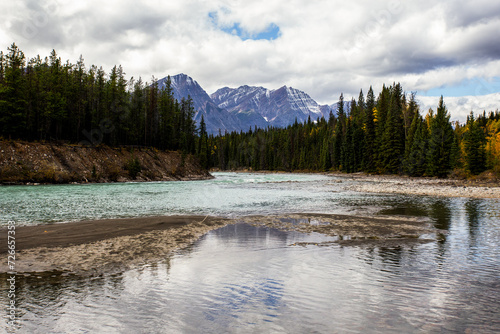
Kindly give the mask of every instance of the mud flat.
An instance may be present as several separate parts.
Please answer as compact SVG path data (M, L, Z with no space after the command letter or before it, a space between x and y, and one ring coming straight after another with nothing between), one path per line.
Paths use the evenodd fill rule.
M406 243L424 243L434 241L442 237L446 232L433 227L430 222L425 220L398 218L382 218L327 214L307 213L294 214L271 216L258 216L246 217L240 221L256 226L263 226L288 231L295 231L303 233L320 233L327 236L336 237L336 241L330 242L328 244L332 243L346 245L369 245L376 244L380 246L385 246Z
M354 181L352 184L348 185L343 189L347 190L361 192L419 195L450 197L487 198L500 198L500 186L496 183L483 183L460 180L425 178L417 178L394 176L375 176L362 174L350 176L340 175L341 178L345 178Z
M330 243L349 245L363 245L375 243L382 246L397 243L421 243L435 240L440 232L424 221L405 219L386 219L337 215L301 213L297 214L269 216L252 216L233 219L205 216L173 216L102 220L20 227L16 228L16 272L28 275L44 272L55 272L91 276L122 271L146 264L164 260L176 250L188 247L209 231L229 224L244 223L289 231L296 231L304 233L321 233L325 235L337 237L336 241ZM0 273L8 272L7 265L2 263ZM4 255L8 249L4 244L0 251ZM6 234L5 228L1 233Z
M52 271L94 276L107 272L119 272L152 261L160 261L169 255L175 250L189 246L201 236L209 231L226 225L228 220L221 218L202 216L166 216L125 219L114 219L20 227L16 228L16 255L15 270L19 273L28 273ZM8 272L6 263L0 267L0 273ZM5 254L7 250L3 244L0 252ZM6 230L2 230L2 235L6 234Z

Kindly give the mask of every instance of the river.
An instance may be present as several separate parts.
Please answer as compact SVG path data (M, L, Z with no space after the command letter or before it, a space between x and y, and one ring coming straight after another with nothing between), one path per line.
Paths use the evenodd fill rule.
M0 188L0 205L3 225L9 218L22 225L59 223L87 219L183 214L208 214L236 218L254 214L264 215L298 212L334 213L380 217L402 217L430 221L434 226L447 232L442 239L422 244L401 244L383 248L374 243L352 246L329 243L325 246L314 245L330 238L319 234L303 234L241 224L231 225L209 232L190 247L176 252L163 260L120 273L88 278L56 273L39 273L26 277L18 276L17 300L20 310L20 333L372 333L495 333L500 331L500 200L370 194L345 191L344 186L357 181L347 178L307 174L265 174L215 173L216 179L206 181L71 185L12 186ZM7 295L1 294L0 303L7 306Z

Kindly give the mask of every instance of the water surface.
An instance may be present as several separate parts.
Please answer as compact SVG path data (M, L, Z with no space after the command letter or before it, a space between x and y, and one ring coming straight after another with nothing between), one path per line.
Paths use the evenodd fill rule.
M308 235L240 224L228 226L208 233L189 248L177 252L161 261L115 275L87 278L48 273L36 274L18 279L18 302L22 307L20 333L246 333L250 332L303 333L499 333L500 326L500 201L488 199L444 198L343 192L342 184L350 181L320 175L219 173L215 180L192 182L0 187L2 213L26 224L58 222L102 217L141 216L176 213L215 214L237 217L252 214L299 212L316 212L396 216L430 221L435 227L448 232L440 239L426 244L400 244L386 248L378 245L344 246L333 244L315 246L319 242L334 240L317 234ZM6 305L8 296L0 294L0 303Z

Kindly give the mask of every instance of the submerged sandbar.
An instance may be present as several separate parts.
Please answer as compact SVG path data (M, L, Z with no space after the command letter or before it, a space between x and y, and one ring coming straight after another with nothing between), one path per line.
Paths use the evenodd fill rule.
M108 272L119 272L137 266L165 259L175 250L187 247L209 231L229 224L246 223L263 227L305 233L320 233L325 235L338 237L337 245L389 245L395 242L400 243L426 242L435 240L432 235L436 236L441 232L425 221L402 218L386 218L306 213L243 217L232 219L209 216L172 216L112 219L44 225L18 227L16 231L16 271L20 273L28 273L50 271L67 272L82 275L96 275ZM7 266L2 265L0 272L7 272ZM0 252L6 253L5 245Z

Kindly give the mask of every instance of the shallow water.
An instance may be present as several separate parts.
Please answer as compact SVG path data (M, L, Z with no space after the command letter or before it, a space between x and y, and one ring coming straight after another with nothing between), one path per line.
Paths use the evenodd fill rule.
M263 175L221 173L216 180L168 185L161 184L89 185L97 188L91 201L79 204L92 192L84 186L40 186L24 188L27 193L45 193L48 198L64 200L68 208L61 214L56 206L33 209L19 198L22 187L0 188L4 210L5 189L9 189L14 206L8 212L19 221L24 214L26 223L74 220L92 215L74 210L82 204L104 216L165 214L189 212L204 214L206 210L223 216L307 211L409 217L430 220L435 227L448 231L441 240L423 244L402 244L392 247L366 246L314 245L323 241L336 240L316 234L307 235L239 224L209 232L191 247L161 261L115 275L87 278L48 273L18 278L17 301L21 308L21 333L246 333L250 332L303 333L453 333L457 332L496 333L500 330L500 201L494 200L344 193L331 177L311 175ZM196 184L210 190L203 193L213 200L202 201L195 192ZM51 206L53 202L39 195L34 202ZM169 202L165 192L176 190L176 194ZM7 305L7 296L0 293L0 304ZM110 199L110 213L105 212L106 197ZM162 200L172 204L162 211ZM188 203L197 203L196 208L189 208ZM77 189L68 195L67 187Z
M0 211L6 218L14 220L19 224L43 223L73 221L88 219L132 217L160 215L191 214L233 216L251 214L262 214L309 209L325 210L329 207L331 189L327 189L327 184L333 178L321 175L305 174L260 174L214 173L216 178L211 180L162 182L55 185L9 186L0 187Z

